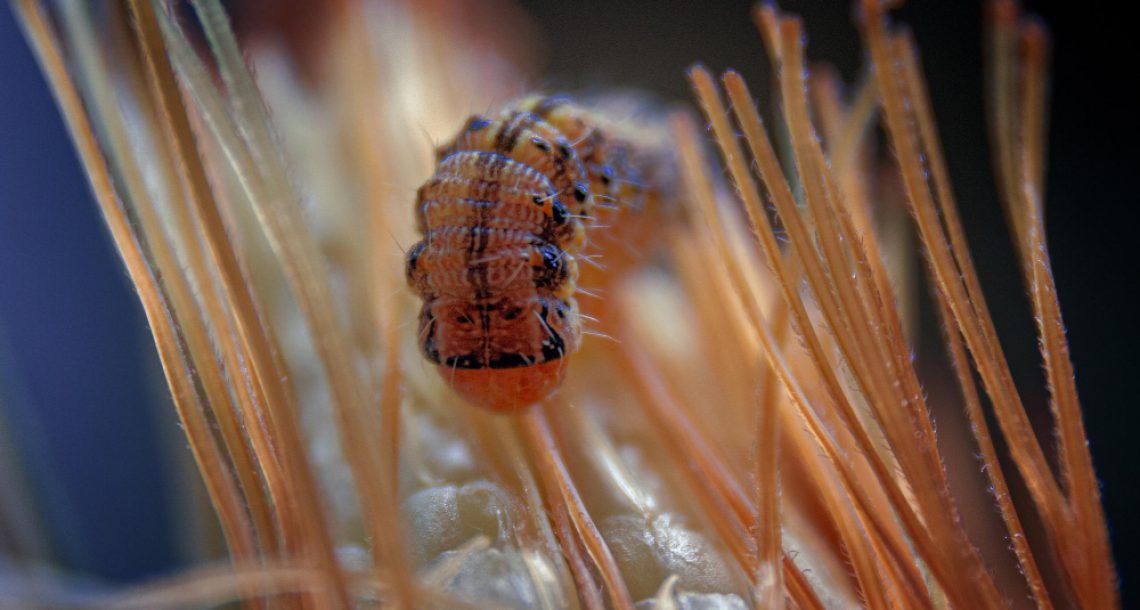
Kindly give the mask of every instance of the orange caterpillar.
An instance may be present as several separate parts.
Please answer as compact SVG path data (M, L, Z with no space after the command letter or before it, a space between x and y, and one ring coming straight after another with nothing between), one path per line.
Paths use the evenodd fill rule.
M614 137L597 115L561 96L533 96L513 104L493 118L471 116L453 142L438 149L436 173L418 190L415 211L417 227L424 238L409 250L406 269L409 286L424 300L419 320L420 349L456 391L474 404L498 411L516 410L542 400L559 387L565 375L567 357L578 349L582 338L581 320L575 294L579 277L578 259L587 243L587 230L598 212L617 225L627 213L640 213L656 193L644 181L659 163L625 139Z

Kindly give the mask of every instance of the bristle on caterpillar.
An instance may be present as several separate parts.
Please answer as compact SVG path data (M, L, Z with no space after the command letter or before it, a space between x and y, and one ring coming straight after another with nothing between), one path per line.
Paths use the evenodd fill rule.
M531 96L509 106L493 117L471 116L454 140L438 149L436 172L417 192L415 211L417 228L425 237L410 249L406 261L407 284L423 299L419 322L420 349L426 358L438 366L441 376L469 402L497 411L518 410L543 399L559 387L566 372L566 358L578 349L583 334L577 300L580 258L599 225L624 225L628 217L641 215L659 198L647 179L657 164L657 157L614 135L597 114L563 96ZM597 216L606 216L606 223L596 223Z

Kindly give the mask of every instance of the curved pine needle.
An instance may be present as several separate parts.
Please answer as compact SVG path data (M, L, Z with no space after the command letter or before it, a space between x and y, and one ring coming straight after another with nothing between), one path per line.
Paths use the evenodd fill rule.
M169 36L175 57L202 109L207 122L240 175L249 202L278 258L304 316L330 387L333 408L373 540L389 568L395 572L407 572L395 491L395 459L398 454L398 430L399 378L395 360L396 338L390 331L385 338L386 363L381 384L381 401L385 435L384 454L374 451L375 444L363 434L370 428L362 423L368 394L351 361L353 352L335 315L319 249L304 225L281 158L270 136L267 116L221 7L215 1L203 0L194 2L229 92L229 101L238 120L232 119L191 49L180 36ZM403 606L414 607L414 591L402 584L411 582L410 572L393 580ZM252 133L243 133L237 125L246 126ZM373 562L378 570L382 562Z
M983 414L962 341L961 333L952 326L951 314L945 301L936 298L947 338L947 345L963 396L968 418L982 454L984 469L993 487L993 491L1022 573L1039 608L1051 608L1052 604L1014 506ZM937 184L947 180L932 117L929 113L930 104L925 91L921 86L923 81L913 50L902 54L902 68L906 74L910 97L918 102L914 107L918 132L930 153L931 172Z
M180 180L188 195L195 217L202 229L214 267L218 270L224 295L233 307L240 337L252 356L250 364L255 367L276 368L277 361L271 349L257 307L228 238L213 194L210 190L169 59L166 53L153 5L148 0L128 0L136 35L151 90L159 110L160 122L178 167ZM268 399L271 426L276 428L278 442L283 444L281 456L294 485L298 488L289 500L304 508L298 511L307 543L312 546L306 550L315 554L330 580L337 605L348 608L349 600L340 566L336 561L331 540L325 526L312 472L304 457L303 444L290 413L279 411L287 408L286 392L278 381L283 377L279 372L260 376L261 386ZM319 597L315 602L323 607Z
M868 361L867 356L860 357L857 342L844 331L853 324L843 312L862 309L840 306L828 285L827 274L820 263L807 229L802 222L789 188L771 190L774 202L788 232L792 246L803 260L807 278L848 362L857 367ZM833 392L842 417L852 431L856 433L864 452L915 542L922 550L921 557L936 558L942 553L939 547L931 540L904 497L887 465L881 460L858 418L841 392L837 394ZM734 107L744 128L763 179L770 189L782 181L782 173L742 81L730 74L726 78L730 93L734 92ZM770 6L763 6L756 11L756 22L761 25L768 48L777 49L776 59L788 61L780 19ZM868 397L883 394L870 392L875 388L890 387L889 383L876 374L874 367L862 366L863 374L856 375ZM870 400L884 424L895 419L895 411L884 407L894 400ZM909 425L899 421L894 428L895 445L904 444L912 437ZM939 564L931 566L945 583L954 582ZM817 356L821 373L826 376L830 368L828 361ZM760 212L751 216L763 226L768 222ZM878 381L873 386L868 376L877 377ZM794 34L790 44L795 44L799 34ZM735 156L731 152L725 156L730 159ZM832 261L840 257L833 252ZM864 340L869 338L867 333L862 333Z
M629 347L622 351L621 366L633 380L640 397L642 407L647 409L647 419L659 426L659 430L676 450L673 454L680 469L684 472L721 537L739 564L747 570L750 578L755 578L758 572L751 551L746 543L755 525L755 511L746 495L721 462L713 456L704 452L707 448L696 435L685 433L693 428L685 420L681 409L642 349L632 342L625 342ZM808 584L800 568L784 553L781 559L781 568L790 599L800 608L820 609L824 607L813 588ZM736 490L737 503L745 515L733 509L727 496L722 495L727 490Z
M782 540L780 511L779 446L781 434L778 413L779 401L763 399L759 401L757 410L755 462L755 490L752 498L757 510L759 522L754 530L756 552L758 559L754 579L755 601L760 607L778 610L784 608L785 587L782 568L779 564L782 553ZM784 343L784 337L779 334L775 337L777 349ZM776 329L786 329L787 325L775 319Z
M909 419L900 421L891 418L891 392L884 392L871 399L887 426L888 437L919 503L926 526L937 543L935 550L954 575L948 594L971 607L993 607L1001 604L1000 596L976 549L968 538L958 516L935 442L934 429L901 333L901 323L891 303L885 307L870 275L867 257L861 246L864 240L853 234L849 215L834 204L835 189L809 122L803 82L803 43L798 19L781 20L785 67L781 72L782 88L797 162L807 194L808 207L815 219L819 238L845 309L852 312L850 325L865 356L883 365L866 367L873 377L884 376L873 386L882 391L894 382L900 415L907 412ZM852 282L838 280L847 277L854 278Z
M126 125L113 97L109 71L88 24L90 17L82 3L67 3L62 6L65 26L77 48L77 55L84 66L78 73L92 93L92 110L101 118L109 153L117 162L118 173L125 185L125 205L138 220L142 235L151 236L145 241L170 297L173 317L183 331L188 349L188 357L199 378L212 421L217 423L242 492L243 499L255 527L258 543L271 556L278 547L272 512L250 448L236 416L237 409L227 391L224 376L240 375L240 368L232 346L224 343L219 348L227 355L223 363L217 363L208 329L174 252L155 208L144 203L148 198L142 169L131 149ZM206 310L214 320L224 316L213 295L212 284L203 272L198 278ZM235 559L239 561L250 560L255 556L236 548ZM202 269L191 261L190 266Z
M964 237L950 198L946 197L945 180L940 180L934 156L941 152L933 143L925 148L926 158L931 160L931 173L942 203L941 219L947 223L947 234L943 232L932 194L925 179L917 135L907 126L906 106L918 102L908 99L885 28L885 18L877 4L868 0L867 42L876 64L884 67L877 71L888 130L896 149L909 197L907 201L915 215L920 235L929 254L928 264L941 294L945 296L955 321L963 330L967 345L976 361L987 391L993 400L999 423L1008 440L1012 455L1049 527L1058 528L1063 521L1064 506L1060 490L1051 475L1043 453L1013 386L1008 367L997 343L991 320L980 296L980 287L965 249Z
M912 535L921 530L917 517L911 514L911 510L888 467L881 459L851 404L841 389L833 367L824 355L801 299L792 282L787 280L787 274L783 273L781 283L786 300L804 321L796 324L809 346L815 341L816 346L813 350L817 368L823 378L832 377L836 394L831 395L850 431L856 435L862 454L868 459L893 500L895 507L909 524ZM724 78L736 113L759 165L762 177L768 185L780 212L788 215L785 223L794 245L799 238L807 240L789 188L780 176L775 156L761 126L760 120L742 79L731 71ZM750 179L746 178L748 169L738 160L743 159L743 153L730 137L720 136L716 141L725 147L723 151L754 224L754 230L761 242L771 241L770 247L775 249L771 228ZM726 121L718 118L724 115L723 105L715 94L711 82L705 85L698 81L698 93L714 127L719 133L730 134ZM807 265L820 273L814 250L802 252L812 258ZM911 579L916 587L921 588L919 574L911 573ZM770 264L774 269L780 267L779 258L768 257ZM900 547L894 554L899 557L909 555ZM778 250L774 250L774 256L781 256Z
M695 205L699 205L705 222L712 228L713 247L725 263L731 277L736 297L746 302L750 325L749 331L759 339L769 363L775 371L781 384L802 416L802 420L823 450L829 461L849 481L855 480L847 465L839 457L834 445L811 409L810 403L799 381L778 349L770 328L754 299L746 298L744 272L737 259L733 257L724 236L725 229L715 207L715 199L709 191L702 194L701 184L707 183L707 178L702 176L702 163L695 157L697 149L693 126L684 114L674 117L674 127L684 159L682 165L684 177ZM723 128L727 123L727 115L716 91L710 74L702 66L690 70L690 76L721 144L725 146L728 139ZM877 580L864 546L856 543L855 529L845 529L846 534L854 536L847 541L864 594L879 604L874 607L885 607L876 597L878 591L869 591ZM853 486L847 491L857 497L862 497Z
M1016 24L1016 2L996 2L992 9L994 39L991 44L995 55L994 102L989 108L999 163L999 182L1005 185L1003 202L1014 227L1022 230L1012 235L1022 263L1022 272L1030 294L1055 424L1061 475L1079 537L1054 541L1062 550L1058 557L1073 579L1073 593L1088 607L1114 607L1119 604L1102 506L1083 424L1067 342L1046 246L1044 220L1045 92L1048 34L1038 21L1026 17ZM1021 60L1018 64L1014 40L1020 42ZM1015 71L1021 79L1012 78Z
M955 205L947 184L939 147L934 134L922 133L921 143L904 127L907 107L928 117L927 100L911 92L922 90L918 85L907 86L908 75L892 68L878 71L888 123L908 188L911 206L930 256L927 261L944 301L961 331L993 403L1002 432L1006 437L1015 463L1025 479L1035 505L1041 514L1052 545L1064 545L1072 542L1071 512L1044 458L1012 382L1008 367L996 339L964 243ZM886 33L885 17L873 3L868 2L868 43L878 65L896 66L906 54L913 54L907 41L900 36L891 41ZM931 175L938 197L943 226L936 215L933 196L922 175L920 153L930 160ZM1100 594L1114 597L1111 575L1101 574ZM922 117L919 128L930 130L931 119ZM1081 577L1078 572L1075 584L1079 587ZM1014 231L1018 230L1019 222L1013 221ZM999 158L999 172L1005 171ZM1067 554L1059 550L1062 562Z
M544 406L533 405L529 410L518 416L518 424L531 452L531 459L538 472L538 477L546 492L548 505L562 503L577 535L576 539L583 545L607 588L614 608L621 610L633 610L633 603L615 560L592 520L567 470L545 414L541 410Z
M588 554L575 530L568 502L562 499L557 481L547 472L544 476L541 465L538 478L543 491L554 531L560 544L561 552L567 559L580 601L587 610L605 610L605 604L586 558ZM516 422L531 451L543 452L540 444L542 440L532 428L532 424L526 420L526 416L521 416Z
M218 141L245 191L246 199L261 221L261 227L276 250L306 315L325 368L337 367L338 375L329 374L330 386L335 394L334 409L340 416L340 428L345 431L345 446L362 494L371 529L377 533L392 525L381 521L377 516L382 511L376 492L368 491L376 488L377 472L358 448L367 445L357 431L365 429L356 421L363 410L359 396L352 399L358 404L346 405L344 395L351 390L358 394L364 394L345 359L351 353L345 342L329 347L342 334L331 319L331 306L320 293L328 291L323 281L311 282L328 274L314 275L314 267L322 259L295 211L280 162L271 163L278 155L267 134L266 118L250 109L262 107L261 100L250 80L221 8L206 2L196 3L225 81L231 90L227 101L214 88L209 75L185 39L170 25L165 28L173 59L203 115L205 122ZM325 356L331 352L341 355L332 363ZM239 125L254 131L256 135L244 133ZM384 390L386 402L391 401L389 388ZM303 258L309 265L290 264ZM291 248L281 247L282 243L299 244ZM230 117L230 106L237 117Z
M1040 609L1049 609L1053 607L1013 503L992 439L983 411L960 334L951 324L950 314L944 301L938 300L938 312L943 325L952 366L957 376L973 434L979 445L985 472L993 489L992 493L996 501L1020 567L1035 602Z

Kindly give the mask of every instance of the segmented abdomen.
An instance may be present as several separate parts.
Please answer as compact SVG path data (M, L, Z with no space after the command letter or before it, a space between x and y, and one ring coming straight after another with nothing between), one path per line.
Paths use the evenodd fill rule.
M561 360L577 349L582 334L575 294L578 276L576 256L585 247L587 223L591 223L597 198L608 212L642 208L646 197L637 165L631 162L630 146L611 139L591 121L591 114L561 97L530 97L491 118L471 117L453 142L437 150L439 163L435 174L418 191L415 210L417 227L425 237L408 251L407 282L424 301L419 320L420 346L426 358L438 364L450 383L475 402L498 409L513 408L512 391L519 402L534 401L556 388L565 372ZM496 377L492 372L528 368Z
M581 219L588 214L591 200L583 169L570 143L553 127L527 111L511 111L496 119L471 118L455 143L441 149L438 171L418 192L416 214L424 239L413 247L408 258L408 282L424 300L420 321L421 345L426 358L451 369L507 368L537 364L562 357L576 348L581 336L574 293L577 269L573 255L584 242Z

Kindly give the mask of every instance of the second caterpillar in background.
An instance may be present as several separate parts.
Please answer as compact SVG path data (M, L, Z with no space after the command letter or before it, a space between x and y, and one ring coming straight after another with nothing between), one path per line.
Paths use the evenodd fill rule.
M499 411L516 410L540 401L557 389L565 376L567 358L578 349L583 332L576 294L579 278L578 257L605 242L618 243L634 251L645 232L643 217L660 207L661 183L670 178L660 146L642 144L634 130L613 122L563 96L531 96L507 107L495 117L471 116L453 142L439 148L436 172L418 191L415 209L417 229L425 237L408 251L406 271L408 283L423 301L418 323L421 352L460 395L476 405ZM623 262L601 251L605 265L621 266ZM606 231L608 239L597 239L599 231Z

